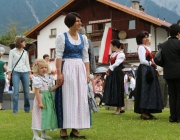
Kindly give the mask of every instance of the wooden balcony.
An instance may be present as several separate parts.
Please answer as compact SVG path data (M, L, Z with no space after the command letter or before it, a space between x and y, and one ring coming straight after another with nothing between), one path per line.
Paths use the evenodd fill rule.
M95 41L101 41L102 39L104 30L95 30L91 33L87 33L87 35L92 42Z
M125 62L127 63L138 62L139 62L139 57L137 52L133 52L131 53L127 53L125 54L126 58ZM157 51L152 51L153 56L155 56L156 52Z
M94 41L101 41L103 36L104 30L95 30L91 33L87 33L88 38L93 42ZM112 39L118 39L118 30L113 30L112 35Z
M131 53L125 53L125 56L126 58L124 62L127 63L139 62L139 57L137 52L133 52ZM97 65L99 65L98 61L99 57L100 56L95 56L95 61ZM154 57L157 51L152 51L153 55ZM109 57L110 59L110 54Z

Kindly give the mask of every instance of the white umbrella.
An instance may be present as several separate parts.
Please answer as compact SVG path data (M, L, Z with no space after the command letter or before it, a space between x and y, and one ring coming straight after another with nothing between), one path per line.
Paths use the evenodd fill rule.
M102 66L97 68L96 69L95 73L105 73L107 70L107 68Z
M5 49L2 47L0 47L0 53L3 54L5 53Z
M10 47L0 44L0 49L1 47L6 50L5 51L4 53L7 54L9 54L10 48Z

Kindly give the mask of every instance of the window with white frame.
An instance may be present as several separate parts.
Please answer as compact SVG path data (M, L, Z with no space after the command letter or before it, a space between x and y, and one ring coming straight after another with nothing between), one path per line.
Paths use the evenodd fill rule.
M50 30L50 33L49 38L55 38L56 36L56 32L57 34L56 28L54 28Z
M110 23L105 23L105 26L110 27L111 27L111 23L109 22Z
M56 35L56 28L52 29L51 30L51 35Z
M87 25L86 28L86 32L88 33L92 33L92 25Z
M136 26L135 21L136 20L130 20L129 23L129 30L134 29L135 29Z

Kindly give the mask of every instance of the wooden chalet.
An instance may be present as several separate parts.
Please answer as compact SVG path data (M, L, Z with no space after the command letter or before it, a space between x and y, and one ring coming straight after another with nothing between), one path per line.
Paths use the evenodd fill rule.
M135 39L136 35L142 30L146 30L152 35L152 39L151 48L153 51L157 51L157 45L165 40L168 36L168 29L171 24L167 22L154 17L147 14L143 11L144 9L139 3L138 1L132 1L132 7L127 7L118 3L114 2L111 0L69 0L68 2L53 13L25 34L26 37L29 38L37 39L37 42L39 42L38 37L42 35L41 31L46 27L51 24L61 16L63 16L70 12L76 12L80 14L82 18L82 22L87 32L88 39L89 37L93 43L95 51L97 50L100 45L103 33L105 26L113 27L113 35L112 39L119 39L123 43L124 43L126 47L125 51L127 59L125 61L130 62L138 61L138 57L136 52L137 46ZM50 40L54 39L55 42L56 33L60 27L59 25L55 25L54 28L49 28L50 33L46 36ZM44 47L49 47L49 54L52 54L53 48L55 48L51 46L42 46ZM38 49L42 47L37 45Z

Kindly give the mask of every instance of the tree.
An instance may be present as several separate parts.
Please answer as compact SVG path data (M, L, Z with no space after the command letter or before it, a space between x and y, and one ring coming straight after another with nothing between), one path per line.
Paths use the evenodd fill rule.
M2 34L2 36L0 38L0 44L2 44L8 46L12 43L14 43L16 36L23 36L24 33L27 32L27 28L25 27L21 27L21 29L20 29L18 30L17 28L19 24L17 22L13 22L11 19L10 22L7 27L3 27L6 29L6 33ZM23 32L21 33L20 34L20 30Z

